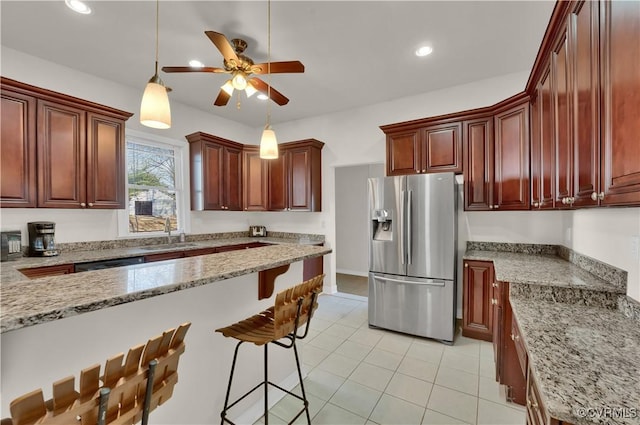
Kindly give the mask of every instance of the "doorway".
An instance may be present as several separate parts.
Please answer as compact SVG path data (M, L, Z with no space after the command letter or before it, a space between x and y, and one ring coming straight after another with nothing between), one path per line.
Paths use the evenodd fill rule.
M368 278L369 262L368 255L369 243L368 239L367 178L384 176L384 163L379 163L335 167L335 207L336 215L335 219L336 233L336 283L338 292L361 296L368 297Z

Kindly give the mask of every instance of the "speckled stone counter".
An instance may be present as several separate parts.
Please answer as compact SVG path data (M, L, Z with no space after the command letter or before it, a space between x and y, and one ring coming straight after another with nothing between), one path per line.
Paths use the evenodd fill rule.
M640 424L640 327L638 323L625 317L621 311L573 304L546 302L510 294L510 303L529 357L530 365L544 405L551 416L557 419L580 425L597 423L610 424Z
M210 247L218 247L255 242L260 242L281 245L309 245L322 244L323 240L314 235L303 235L299 237L282 237L291 235L278 235L274 237L248 237L241 233L216 234L221 237L210 237L210 235L197 235L188 237L186 243L177 243L177 237L171 247L166 245L165 238L128 239L124 240L90 242L67 244L59 244L60 255L52 257L23 257L14 261L4 262L0 267L0 281L3 285L12 282L24 281L26 278L18 269L97 261L111 259L134 257L167 252L192 250Z
M23 276L19 279L5 281L5 262L3 268L0 307L0 333L108 307L207 284L221 280L256 272L307 259L322 256L331 252L329 248L295 243L282 243L271 246L136 265L28 280ZM116 252L108 253L104 250L80 254L76 252L46 260L46 264L38 261L37 266L78 262L79 257L86 261L109 258L114 258L158 252L134 248L123 250L115 257ZM229 245L220 240L207 241L205 245L198 244L191 248L199 248L204 246ZM32 258L16 261L12 268L14 273L18 273L16 269L27 265ZM254 241L234 238L233 244ZM266 242L268 238L259 238Z

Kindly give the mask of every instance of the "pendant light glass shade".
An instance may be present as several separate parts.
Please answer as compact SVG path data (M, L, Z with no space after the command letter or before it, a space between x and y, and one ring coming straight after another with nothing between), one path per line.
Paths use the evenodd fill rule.
M267 124L264 129L262 135L260 143L260 158L265 159L278 159L278 145L275 133L269 124Z
M140 111L140 120L141 124L152 128L163 129L167 129L171 127L171 116L170 107L167 90L160 79L156 74L148 83L143 94Z
M171 114L168 96L168 90L158 75L159 12L159 0L156 0L156 36L155 67L155 73L148 82L145 88L141 102L140 113L140 120L141 124L152 128L163 129L167 129L171 127Z
M225 84L220 88L223 90L230 96L233 94L234 90L234 89L231 78L225 82Z

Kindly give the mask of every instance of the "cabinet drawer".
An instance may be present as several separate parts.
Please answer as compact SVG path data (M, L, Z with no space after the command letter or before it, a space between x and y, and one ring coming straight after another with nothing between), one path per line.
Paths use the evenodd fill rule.
M147 255L144 258L145 263L150 262L162 261L167 260L182 258L186 255L182 250L177 252L170 252L162 253Z
M527 376L526 375L527 368L528 364L528 359L525 347L518 327L514 317L512 321L511 336L514 342L517 355L520 366L522 370L523 375Z

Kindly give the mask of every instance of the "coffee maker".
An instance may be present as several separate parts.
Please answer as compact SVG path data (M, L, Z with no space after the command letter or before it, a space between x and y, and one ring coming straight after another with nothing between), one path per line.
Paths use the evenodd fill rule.
M59 254L56 248L54 236L55 232L55 223L51 222L28 222L29 244L29 256L39 257L42 256L55 256Z

